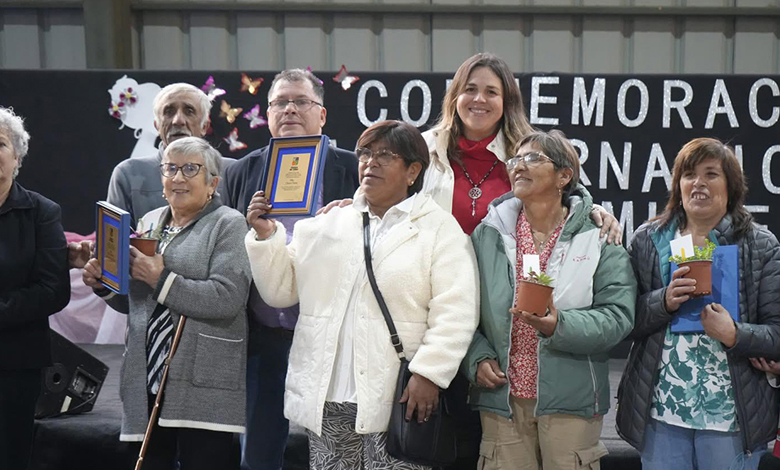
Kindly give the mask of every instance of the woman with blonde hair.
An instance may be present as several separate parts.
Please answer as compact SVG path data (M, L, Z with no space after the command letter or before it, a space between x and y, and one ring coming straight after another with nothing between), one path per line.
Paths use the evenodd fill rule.
M423 134L429 149L431 164L426 172L424 191L432 196L444 209L451 210L467 234L471 233L486 214L489 202L511 190L505 167L495 169L501 163L505 163L511 151L522 138L533 130L527 119L520 89L507 63L491 53L479 53L469 58L459 67L443 100L441 116L435 127Z

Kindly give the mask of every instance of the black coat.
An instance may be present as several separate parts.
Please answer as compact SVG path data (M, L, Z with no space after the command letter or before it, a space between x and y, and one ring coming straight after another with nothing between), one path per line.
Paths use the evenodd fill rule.
M227 168L224 173L224 178L219 189L224 203L244 214L254 193L260 190L261 181L268 151L268 145L248 154ZM346 150L329 147L323 172L323 200L324 204L340 199L351 198L359 185L357 159L354 153Z
M0 209L0 370L14 370L40 368L51 363L48 316L62 310L70 301L70 283L67 246L61 222L61 211L59 205L34 192L26 190L15 181L6 201Z
M737 245L739 250L739 316L736 345L726 350L736 405L736 412L744 449L751 451L776 437L780 393L769 385L764 373L752 367L748 359L752 357L765 357L769 359L780 359L780 245L775 237L767 230L754 225L749 234L739 240L735 237L730 216L725 216L714 229L719 245ZM649 420L653 394L667 326L674 316L667 312L664 303L665 287L659 265L659 253L653 238L658 230L657 223L646 223L635 232L628 250L638 282L638 294L634 328L631 334L634 341L619 389L616 421L619 435L630 444L641 451L644 445L645 427Z

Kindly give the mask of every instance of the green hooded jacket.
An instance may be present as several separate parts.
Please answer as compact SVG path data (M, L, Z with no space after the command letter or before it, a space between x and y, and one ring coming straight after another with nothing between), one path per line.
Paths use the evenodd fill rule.
M571 414L588 418L606 414L609 408L608 351L630 333L633 326L637 287L629 257L623 247L608 244L599 235L599 228L591 221L592 197L581 184L569 200L570 213L548 263L547 274L555 278L553 297L559 316L555 332L550 338L539 335L536 416L559 413ZM476 374L479 363L486 359L496 359L504 372L508 369L512 320L509 308L513 306L515 293L516 252L515 227L523 204L511 192L492 202L487 216L471 235L478 261L481 294L480 323L461 368L472 384L469 401L473 408L511 418L508 384L491 389L476 385Z

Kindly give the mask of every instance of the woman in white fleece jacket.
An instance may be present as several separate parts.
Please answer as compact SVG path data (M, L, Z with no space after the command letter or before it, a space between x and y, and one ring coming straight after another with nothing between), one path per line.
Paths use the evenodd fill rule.
M284 225L262 217L271 208L261 191L255 194L246 215L252 228L245 239L254 279L262 298L273 307L286 307L300 302L300 313L290 354L285 397L285 417L309 429L311 469L375 467L402 469L422 468L390 457L385 450L386 435L400 362L392 346L387 327L366 275L362 238L362 218L367 214L371 231L371 249L375 275L406 352L413 376L405 392L409 408L408 419L416 409L415 419L426 420L437 402L439 388L446 388L455 375L471 341L478 319L478 280L475 257L471 244L452 215L443 210L428 196L419 192L429 159L426 143L417 129L400 121L382 121L367 129L358 140L359 176L362 185L353 204L297 223L291 243L286 247Z

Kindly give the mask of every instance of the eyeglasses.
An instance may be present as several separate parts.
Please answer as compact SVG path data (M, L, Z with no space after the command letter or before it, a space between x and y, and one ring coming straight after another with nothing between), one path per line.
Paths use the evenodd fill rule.
M359 147L355 151L360 163L368 163L372 159L381 166L386 166L392 163L394 159L402 157L388 150L382 150L375 152L367 148Z
M555 162L549 157L538 151L533 151L522 155L518 155L508 160L506 164L508 171L514 170L522 161L527 167L534 167L540 165L548 160L555 165Z
M184 177L188 178L192 178L196 176L204 165L193 163L187 163L181 166L175 164L165 163L160 165L160 171L162 175L167 178L174 178L180 169Z
M308 111L311 107L315 105L320 106L324 106L320 103L312 100L302 98L292 100L282 99L274 100L269 102L269 109L275 111L280 112L285 110L289 104L292 104L294 109L300 111Z

